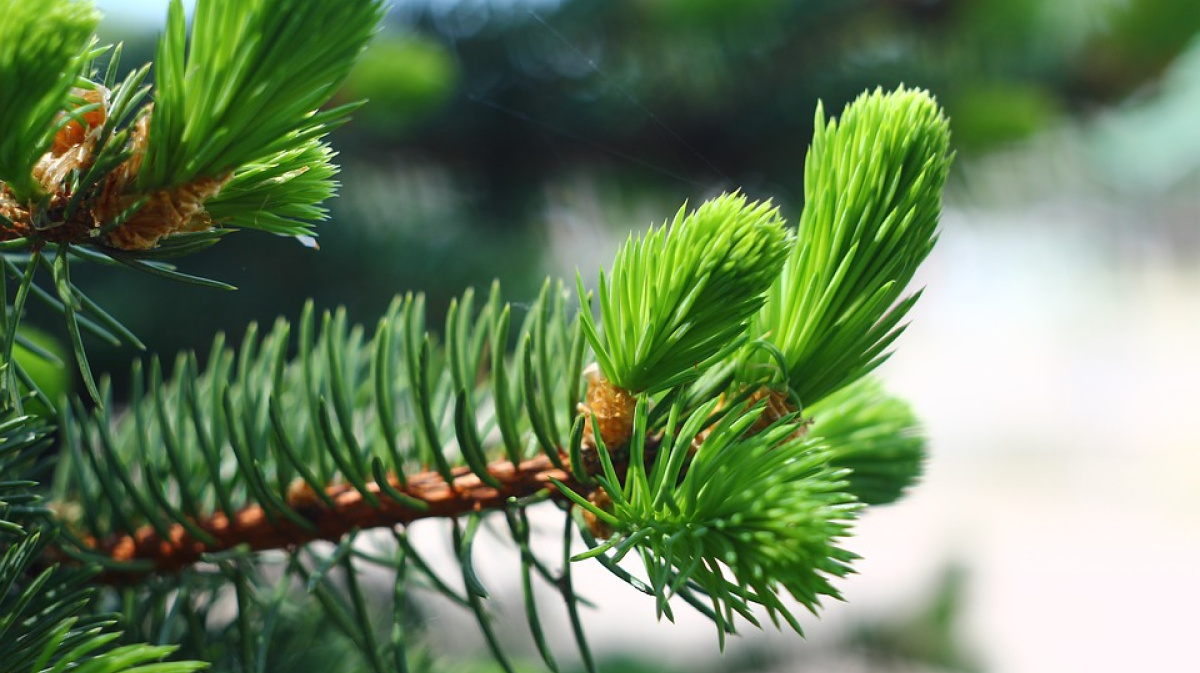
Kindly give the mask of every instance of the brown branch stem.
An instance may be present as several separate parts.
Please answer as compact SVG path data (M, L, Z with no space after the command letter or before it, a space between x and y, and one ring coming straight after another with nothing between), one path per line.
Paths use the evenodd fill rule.
M231 518L220 512L193 523L214 539L212 544L197 538L178 523L172 525L166 538L150 526L143 526L133 533L85 541L91 549L117 562L152 561L152 570L108 571L103 579L115 583L127 582L147 573L173 573L199 561L203 555L245 546L252 550L290 548L318 540L338 540L352 530L403 525L424 518L443 518L503 507L509 498L528 497L548 488L559 494L550 480L554 478L576 491L586 491L574 479L570 471L556 468L547 456L541 455L515 465L507 461L490 462L486 470L502 487L489 486L467 468L458 468L449 484L436 472L426 471L408 477L404 487L392 476L390 485L398 491L428 505L421 509L393 500L377 482L367 483L367 489L379 502L375 506L357 489L344 483L328 487L326 493L336 506L331 508L310 491L301 488L289 494L286 504L311 523L309 528L258 505L246 506Z

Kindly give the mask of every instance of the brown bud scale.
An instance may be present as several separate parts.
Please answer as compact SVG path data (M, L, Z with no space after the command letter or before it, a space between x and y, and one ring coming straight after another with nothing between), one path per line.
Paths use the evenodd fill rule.
M595 363L585 370L588 383L586 395L586 404L581 406L580 411L585 417L584 442L586 446L596 447L595 434L597 430L604 444L611 452L626 447L632 437L634 412L636 405L634 394L606 380ZM596 425L593 429L593 414Z

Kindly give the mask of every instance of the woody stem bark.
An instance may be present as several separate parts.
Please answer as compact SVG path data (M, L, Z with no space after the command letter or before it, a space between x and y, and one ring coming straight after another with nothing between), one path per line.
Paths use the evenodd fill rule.
M377 499L377 506L352 486L341 484L328 487L326 493L334 504L332 508L311 493L304 497L288 496L287 505L310 524L306 526L256 504L243 508L231 518L220 512L193 523L212 538L212 542L199 539L179 523L170 526L170 535L164 537L151 526L143 526L131 534L120 534L101 539L85 539L87 546L117 562L150 561L153 567L107 572L104 579L116 583L131 581L146 573L173 573L199 561L203 555L226 550L242 545L254 551L293 547L317 540L338 540L352 530L403 525L424 518L453 517L473 512L502 508L510 498L528 497L548 488L552 496L564 498L550 481L552 477L578 493L590 490L577 484L570 471L556 468L547 456L541 455L514 465L506 460L489 463L487 471L502 487L489 486L467 468L458 468L449 484L436 472L425 471L408 477L404 487L393 477L390 485L398 491L427 505L423 509L393 500L377 482L367 483L367 490Z

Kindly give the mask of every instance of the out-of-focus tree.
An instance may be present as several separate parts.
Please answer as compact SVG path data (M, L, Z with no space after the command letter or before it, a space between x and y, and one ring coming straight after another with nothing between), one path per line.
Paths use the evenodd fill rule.
M954 119L956 142L961 150L980 151L1024 137L1062 118L1119 99L1159 75L1200 29L1200 8L1186 0L1087 0L1065 3L1019 0L761 0L734 3L720 0L565 0L557 4L491 3L413 3L397 19L413 30L437 37L454 56L459 84L455 97L436 115L404 137L404 145L449 163L469 163L485 174L489 197L501 203L528 203L537 187L567 164L615 162L650 181L677 186L681 176L702 190L719 183L799 185L797 154L811 130L803 121L818 97L838 105L868 85L906 82L936 89ZM375 135L374 127L360 124L355 133Z

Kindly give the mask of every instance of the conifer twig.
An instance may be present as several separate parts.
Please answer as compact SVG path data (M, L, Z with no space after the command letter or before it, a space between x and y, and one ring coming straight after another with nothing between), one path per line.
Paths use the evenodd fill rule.
M147 571L136 568L109 571L103 578L111 583L125 583L147 572L173 573L201 560L202 556L243 546L254 551L292 547L319 540L338 540L351 530L404 525L423 518L448 518L486 510L502 509L510 498L524 498L549 488L553 497L562 497L551 483L552 479L580 493L590 490L575 481L569 469L557 469L545 453L515 465L505 459L488 464L486 472L500 484L500 489L485 483L467 467L456 468L450 485L434 470L408 476L405 486L393 474L386 488L373 481L366 484L367 489L379 502L373 506L364 494L348 484L337 484L325 489L333 508L305 487L288 493L287 505L311 524L307 527L255 504L241 509L231 518L221 511L192 523L213 538L206 543L177 523L170 527L170 537L165 537L146 524L133 533L112 536L104 539L86 538L83 543L117 563L151 561L154 569ZM424 507L398 501L387 493L393 490L422 503Z

